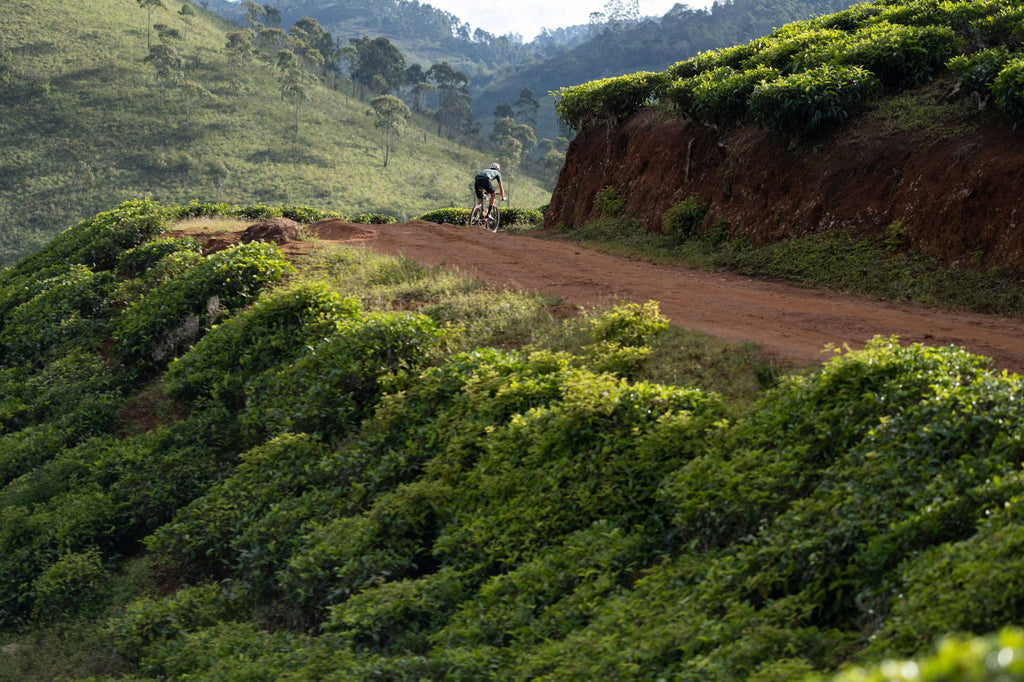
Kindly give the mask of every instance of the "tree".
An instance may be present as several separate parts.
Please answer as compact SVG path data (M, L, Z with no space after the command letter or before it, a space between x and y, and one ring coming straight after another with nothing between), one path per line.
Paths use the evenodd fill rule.
M280 82L282 99L291 103L293 107L295 135L299 133L300 112L301 104L310 99L307 87L310 80L309 74L300 68L299 59L295 53L289 50L283 49L278 51L276 65L282 73Z
M151 49L152 45L151 41L152 21L152 13L154 8L163 8L164 6L162 0L136 0L141 9L147 9L147 52Z
M509 116L495 119L492 132L490 139L494 144L499 145L506 139L513 137L513 131L516 125L515 119Z
M516 120L535 128L537 121L537 113L539 109L539 103L534 97L532 91L528 88L523 88L520 93L515 105Z
M348 47L341 52L349 64L349 69L352 80L365 88L373 89L376 83L381 83L374 76L380 76L389 91L397 90L405 83L406 75L405 57L385 36L374 39L365 36L361 38L350 38Z
M184 81L179 85L180 99L184 107L185 121L185 129L189 130L191 115L196 105L200 100L212 98L212 93L202 85L193 81Z
M385 94L372 99L370 103L372 108L367 114L376 116L374 126L383 130L382 148L383 154L383 166L387 167L398 137L404 133L404 127L411 114L410 110L401 99L389 94Z
M515 119L515 113L511 105L506 102L501 102L496 105L493 115L495 119L508 118Z
M246 0L241 3L241 7L244 11L244 20L247 27L255 31L262 25L262 21L266 14L266 9L262 6L250 0Z
M236 68L252 55L254 49L249 32L238 31L227 34L227 42L224 49L227 54L229 63Z
M159 44L151 47L148 55L145 60L154 66L160 87L160 106L164 106L166 90L180 79L184 65L184 60L172 46L164 44Z
M456 132L469 132L473 124L473 119L471 107L471 98L468 91L468 78L464 72L454 70L446 61L432 65L426 74L437 86L439 93L439 104L437 113L438 129L438 135L442 133L443 128L447 127L450 135Z

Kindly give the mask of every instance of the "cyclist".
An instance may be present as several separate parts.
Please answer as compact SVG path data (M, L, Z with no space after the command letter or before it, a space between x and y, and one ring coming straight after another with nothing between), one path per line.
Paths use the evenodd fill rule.
M496 191L500 191L502 201L506 198L505 192L502 184L499 164L495 162L490 165L488 169L481 170L475 177L474 183L474 187L476 199L475 204L475 208L479 207L482 208L483 197L484 191L490 194L488 209L485 215L485 219L489 216L495 200ZM496 181L498 190L496 190L494 184Z

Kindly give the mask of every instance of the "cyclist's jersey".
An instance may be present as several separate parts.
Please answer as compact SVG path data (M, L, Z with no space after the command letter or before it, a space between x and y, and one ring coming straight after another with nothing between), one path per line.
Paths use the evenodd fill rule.
M477 174L475 178L475 183L480 185L493 187L493 181L501 182L501 175L499 171L492 169L484 169Z

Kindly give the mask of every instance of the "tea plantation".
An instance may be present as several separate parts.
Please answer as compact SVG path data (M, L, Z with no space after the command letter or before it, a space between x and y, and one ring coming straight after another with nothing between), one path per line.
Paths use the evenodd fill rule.
M690 376L670 385L648 379L653 358L673 334L653 303L591 311L561 322L536 298L497 292L393 258L340 249L294 265L273 244L251 243L204 256L195 240L167 234L192 209L133 200L65 230L40 251L0 273L0 679L321 680L880 680L1024 680L1024 632L1008 628L1024 617L1024 424L1020 418L1024 382L959 349L904 345L884 337L746 395L711 389ZM262 207L235 211L249 215L289 212Z

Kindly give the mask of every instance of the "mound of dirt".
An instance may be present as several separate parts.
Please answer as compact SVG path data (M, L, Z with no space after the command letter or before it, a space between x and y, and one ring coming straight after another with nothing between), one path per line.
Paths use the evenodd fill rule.
M370 237L374 234L374 230L368 229L366 225L353 223L337 218L329 218L311 224L308 229L311 234L325 240L334 241L344 241L352 239L358 240Z
M282 217L277 217L258 222L249 226L241 233L240 240L243 244L257 241L272 242L278 244L296 240L300 236L301 226L296 221Z
M654 231L661 231L663 213L675 203L696 195L708 209L702 230L725 227L730 233L760 244L835 228L849 228L863 234L903 238L903 245L955 266L1001 267L1024 272L1024 131L1014 131L1007 120L997 115L957 117L957 109L942 105L950 83L935 82L916 93L916 108L933 119L898 121L892 108L861 115L836 134L817 141L792 144L751 126L723 132L649 109L613 126L600 126L581 131L571 144L546 216L546 224L578 227L601 215L595 198L604 188L613 187L624 201L624 213Z

